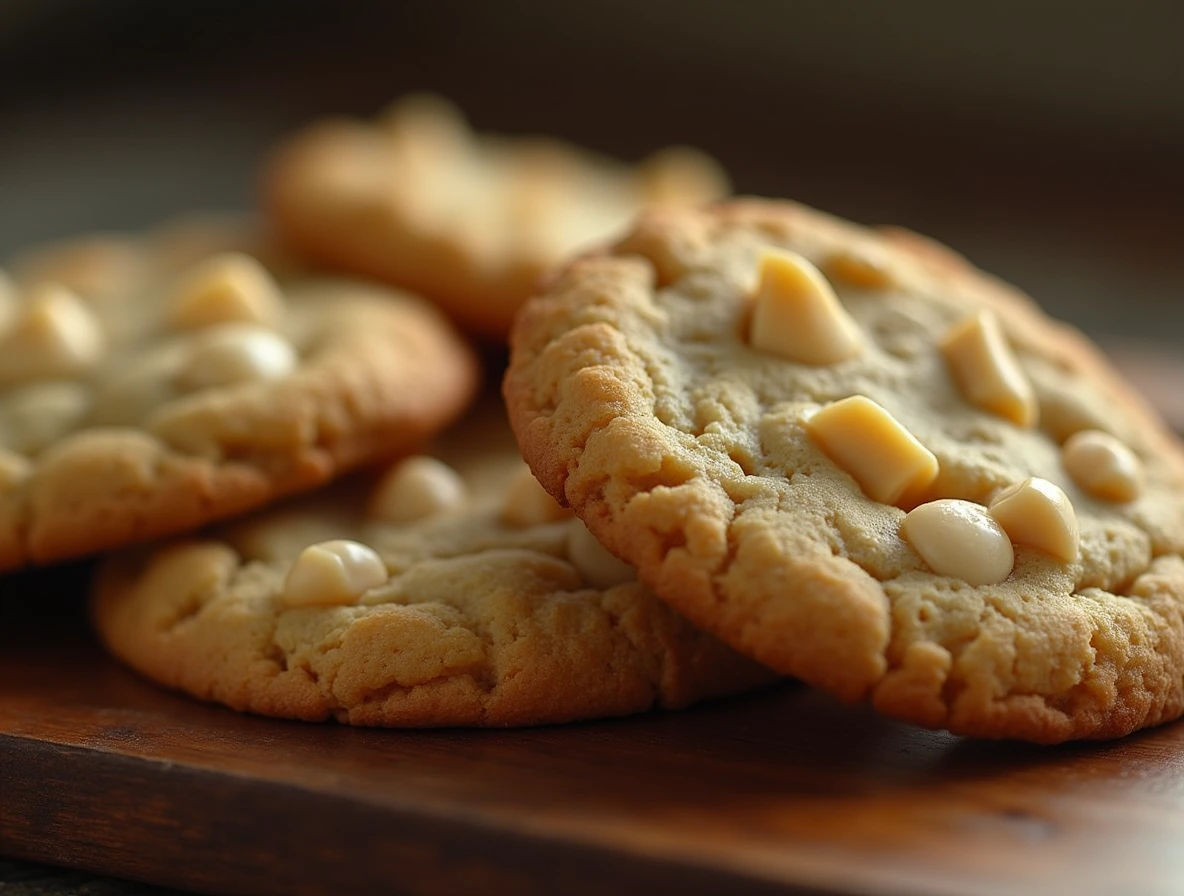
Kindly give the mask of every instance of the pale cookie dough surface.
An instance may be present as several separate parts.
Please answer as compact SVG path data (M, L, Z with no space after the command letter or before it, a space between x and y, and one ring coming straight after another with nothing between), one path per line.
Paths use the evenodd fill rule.
M475 392L477 373L473 354L434 307L402 293L357 282L297 276L278 261L279 280L255 259L236 250L250 243L210 221L173 226L145 238L105 236L33 252L14 262L12 282L0 284L0 570L58 560L198 527L323 482L363 461L413 447L459 415Z
M688 149L665 149L633 168L546 138L504 138L473 134L455 108L435 97L416 96L404 99L373 123L334 120L315 124L280 147L266 167L264 200L276 229L291 244L314 259L425 293L467 328L488 337L503 339L518 307L535 291L540 274L572 252L616 235L644 205L695 205L725 195L728 180L712 160Z
M96 628L110 650L146 676L206 700L265 715L386 726L500 726L554 723L673 707L769 682L773 675L690 626L637 582L633 572L580 537L583 525L549 498L524 468L503 421L493 432L463 424L441 454L449 466L419 456L396 466L385 484L353 480L221 529L207 538L113 557L99 570L92 608ZM367 590L344 596L321 566L292 573L307 545L356 541L352 582ZM372 550L381 560L375 577Z
M1184 469L1179 445L1082 336L1045 318L1026 297L979 272L948 250L903 231L869 231L792 204L752 201L725 204L709 212L653 215L609 252L576 261L545 295L527 305L516 324L505 394L522 453L547 489L575 509L607 548L640 568L641 579L672 606L743 653L849 699L870 699L883 713L960 733L1048 742L1116 736L1177 717L1184 709ZM791 249L816 265L853 321L854 356L833 363L803 364L751 346L749 332L758 259L769 246ZM851 473L824 452L805 424L823 406L858 394L877 402L937 459L937 478L901 506L871 499ZM982 308L993 311L1034 395L1040 421L1028 429L966 399L938 345L951 328ZM1011 557L985 507L1031 475L1060 486L1076 514L1080 548L1069 563L1055 557L1073 534L1054 513L1037 521L1050 552L1017 542ZM1106 430L1135 453L1145 481L1135 501L1105 501L1079 487L1064 467L1062 443L1082 430ZM1002 582L972 586L959 575L936 575L901 531L906 508L941 498L963 499L968 513L926 512L913 531L934 562L989 581L1012 569ZM886 443L871 439L846 446L865 464L883 461ZM1016 533L1034 522L1014 500L1008 512L994 511ZM968 552L941 527L983 539L984 552ZM978 386L989 379L980 366L972 378Z

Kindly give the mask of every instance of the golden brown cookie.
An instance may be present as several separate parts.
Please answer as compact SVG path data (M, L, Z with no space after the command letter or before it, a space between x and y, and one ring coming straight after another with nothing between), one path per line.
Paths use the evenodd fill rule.
M145 239L103 237L34 253L15 264L18 283L0 287L0 570L57 560L194 528L316 485L366 460L413 447L459 415L474 393L477 376L473 354L435 309L412 297L355 281L277 277L253 257L236 251L217 252L193 264L195 249L218 242L194 229L175 228Z
M869 699L885 714L960 733L1048 742L1112 737L1177 717L1184 711L1184 471L1180 445L1080 333L1047 319L1030 300L941 247L908 233L870 231L793 204L752 200L704 211L653 215L608 252L576 261L545 295L526 306L515 327L505 393L523 455L548 491L573 507L612 553L637 566L644 582L687 617L747 655L852 700Z
M701 698L742 690L772 680L772 674L690 626L636 582L635 572L606 553L578 522L546 494L521 463L504 422L493 428L459 427L439 456L415 456L399 462L380 478L346 482L221 529L200 540L131 551L108 560L98 573L92 615L102 640L116 655L151 679L236 709L280 717L390 726L494 726L540 724L682 706Z
M644 205L695 205L724 195L728 181L714 161L690 149L665 149L633 168L545 138L503 138L472 134L457 109L435 96L406 97L372 124L339 120L316 123L281 146L265 168L264 203L279 234L310 258L420 292L435 300L463 326L487 337L503 340L517 307L534 291L540 274L572 252L608 238L624 227Z

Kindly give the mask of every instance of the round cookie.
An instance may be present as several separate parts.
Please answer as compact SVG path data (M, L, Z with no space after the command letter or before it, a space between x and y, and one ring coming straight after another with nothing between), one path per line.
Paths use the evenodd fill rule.
M529 475L503 422L493 429L461 425L440 457L416 456L399 462L377 481L354 479L232 524L205 538L109 557L97 574L91 614L102 640L117 657L158 682L239 710L289 718L404 727L533 725L675 707L769 682L774 675L687 624L636 581L635 572L606 553L575 518L558 506Z
M727 178L712 160L689 149L667 149L632 168L550 139L474 136L457 110L439 97L409 96L371 124L338 120L316 123L281 146L265 168L264 203L279 234L310 258L418 291L439 302L454 319L477 334L503 340L517 308L533 293L541 273L573 252L614 235L645 205L689 205L715 199L727 193Z
M409 449L460 415L476 390L477 364L470 350L436 309L412 297L356 281L277 277L250 255L222 250L193 263L200 251L220 243L202 227L181 227L144 239L105 237L32 253L14 265L19 281L0 288L0 570L64 559L182 531L268 503L284 494L313 487L366 460Z
M578 260L519 315L504 390L522 453L547 490L577 511L594 534L672 606L746 655L851 700L868 699L885 714L963 734L1044 742L1113 737L1184 713L1184 465L1179 444L1080 333L1047 319L1027 297L976 270L949 250L904 231L870 231L793 204L749 200L702 211L652 215L610 251Z

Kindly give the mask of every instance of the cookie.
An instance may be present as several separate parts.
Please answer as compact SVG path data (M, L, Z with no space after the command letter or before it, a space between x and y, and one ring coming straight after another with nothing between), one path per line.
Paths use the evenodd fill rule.
M0 570L59 560L197 527L319 484L364 461L412 448L459 415L474 393L478 371L472 352L435 308L412 297L356 281L276 277L253 256L224 250L192 263L198 252L220 242L203 228L173 228L149 238L97 237L29 255L12 266L18 277L0 294Z
M611 250L577 261L517 320L504 392L523 455L548 491L574 508L610 551L639 568L641 579L672 606L746 655L851 700L868 699L885 714L962 734L1043 742L1114 737L1177 717L1184 709L1184 469L1181 446L1082 335L1045 317L1031 300L935 243L902 231L871 231L790 203L750 200L702 211L651 215Z
M116 656L158 682L238 710L289 718L404 727L534 725L676 707L771 681L772 674L688 625L637 582L634 572L601 548L582 525L543 491L520 460L503 420L499 428L461 426L438 456L419 455L399 461L378 479L343 483L228 526L203 538L110 558L98 572L91 615L102 640Z
M615 235L644 205L694 205L724 195L728 181L714 161L690 149L667 149L632 168L550 139L474 136L455 107L434 96L412 96L400 102L372 124L338 120L316 123L281 146L265 168L264 203L279 234L312 259L418 291L435 300L465 328L492 339L503 340L516 310L534 290L540 274L575 250Z

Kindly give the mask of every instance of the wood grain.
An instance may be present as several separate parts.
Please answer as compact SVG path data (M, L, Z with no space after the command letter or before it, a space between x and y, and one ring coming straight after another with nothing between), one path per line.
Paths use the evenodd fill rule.
M971 741L897 724L793 685L676 714L522 731L377 731L256 719L187 700L144 683L104 658L85 630L76 571L24 577L21 586L39 593L37 602L15 600L10 586L0 601L0 851L27 858L191 889L222 892L589 893L605 892L909 894L1132 893L1178 896L1184 889L1184 724L1169 725L1116 742L1047 748Z

